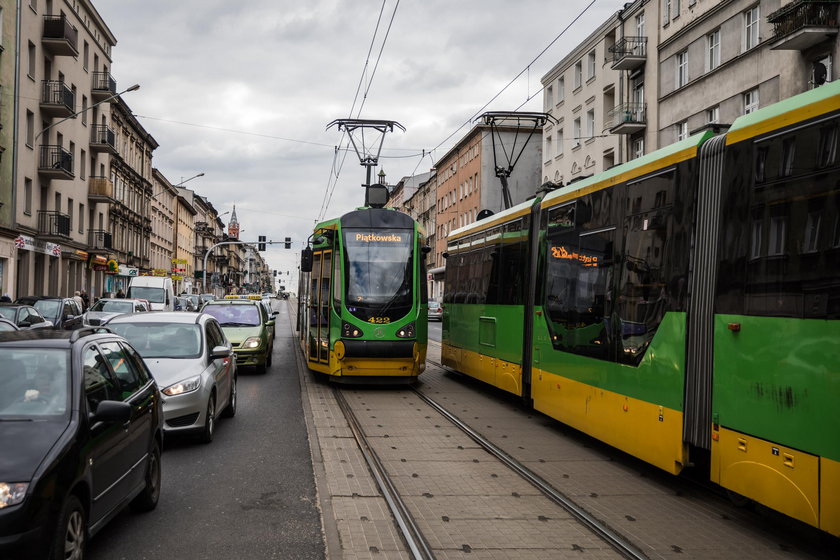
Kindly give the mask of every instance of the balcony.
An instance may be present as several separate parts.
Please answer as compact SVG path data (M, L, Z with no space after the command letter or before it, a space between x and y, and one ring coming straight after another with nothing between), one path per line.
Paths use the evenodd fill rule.
M110 253L112 246L112 235L109 231L103 230L98 230L90 229L88 232L88 252L93 253L105 254Z
M786 5L769 15L766 20L773 25L772 50L797 50L801 51L827 40L835 41L838 31L838 9L840 5L840 1L836 0L831 1L799 0Z
M91 97L94 102L101 102L116 94L116 82L109 73L100 71L101 72L93 72L92 78Z
M40 107L43 115L54 118L57 117L63 118L72 116L75 112L75 94L63 81L53 80L42 80Z
M108 203L113 202L113 184L109 178L98 176L91 176L89 179L89 183L88 200L92 202L101 202Z
M613 108L607 115L607 121L605 124L611 134L632 134L645 129L646 125L646 103L624 103Z
M45 178L65 180L74 178L73 167L73 158L71 153L58 145L40 145L40 153L38 171L41 176Z
M70 239L70 232L71 228L70 221L70 216L56 211L38 211L38 237L50 241L66 241Z
M608 49L612 54L612 63L611 68L615 70L633 70L643 65L646 60L646 49L647 37L629 37L625 37Z
M44 21L42 39L42 44L45 49L54 55L65 56L78 56L78 30L68 21L67 16L63 15L48 15L44 16Z
M112 129L105 125L93 125L91 130L90 151L93 152L106 152L115 155L118 153L115 145L115 133Z

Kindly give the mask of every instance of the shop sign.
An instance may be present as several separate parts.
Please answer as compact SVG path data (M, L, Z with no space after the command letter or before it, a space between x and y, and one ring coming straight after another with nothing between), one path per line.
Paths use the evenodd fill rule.
M108 260L104 256L98 255L91 255L89 263L89 269L96 271L107 271L108 269L107 264Z
M180 264L187 264L187 259L172 259L171 262L173 265Z
M26 250L46 254L55 257L60 257L62 253L61 245L34 239L31 237L23 235L19 235L14 241L15 245L18 250Z
M139 268L133 267L128 267L121 264L117 273L119 276L123 276L134 277L139 276Z
M179 275L173 275L172 274L171 279L177 281L183 280L183 277Z
M165 269L156 268L151 270L151 275L154 276L160 277L164 277L168 275L168 271Z

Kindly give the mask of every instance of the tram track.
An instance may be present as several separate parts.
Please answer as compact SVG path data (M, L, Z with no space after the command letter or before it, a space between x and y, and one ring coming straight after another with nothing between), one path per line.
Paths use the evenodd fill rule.
M648 560L646 556L631 542L591 515L518 461L431 398L416 389L411 390L425 404L466 435L482 449L491 455L502 465L535 488L552 503L561 508L588 531L617 552L621 557L634 560ZM428 539L413 516L409 507L370 441L362 425L345 397L341 388L334 387L333 391L337 402L345 417L362 454L389 508L413 558L417 560L427 560L436 558Z

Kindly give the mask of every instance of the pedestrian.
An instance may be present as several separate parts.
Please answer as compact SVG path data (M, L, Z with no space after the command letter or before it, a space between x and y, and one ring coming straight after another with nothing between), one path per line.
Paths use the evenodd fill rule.
M79 306L81 308L85 307L84 306L84 302L81 296L81 292L77 290L77 291L74 292L74 294L73 298Z
M12 301L8 293L7 293L0 297L0 303L11 303Z
M83 302L83 311L87 311L90 303L90 300L88 294L83 289L80 294L81 297Z
M117 291L116 298L125 298L125 294L121 288Z

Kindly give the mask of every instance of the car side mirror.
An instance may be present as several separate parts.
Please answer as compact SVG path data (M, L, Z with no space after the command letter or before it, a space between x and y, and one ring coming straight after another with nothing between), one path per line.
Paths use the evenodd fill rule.
M231 347L220 345L213 348L210 353L210 358L214 360L216 359L225 358L229 356L231 351Z
M272 311L271 316L271 318L274 318L279 315L279 312L277 311Z
M131 419L132 409L131 405L125 402L105 400L99 403L94 413L90 415L91 423L99 422L112 423L126 423Z

